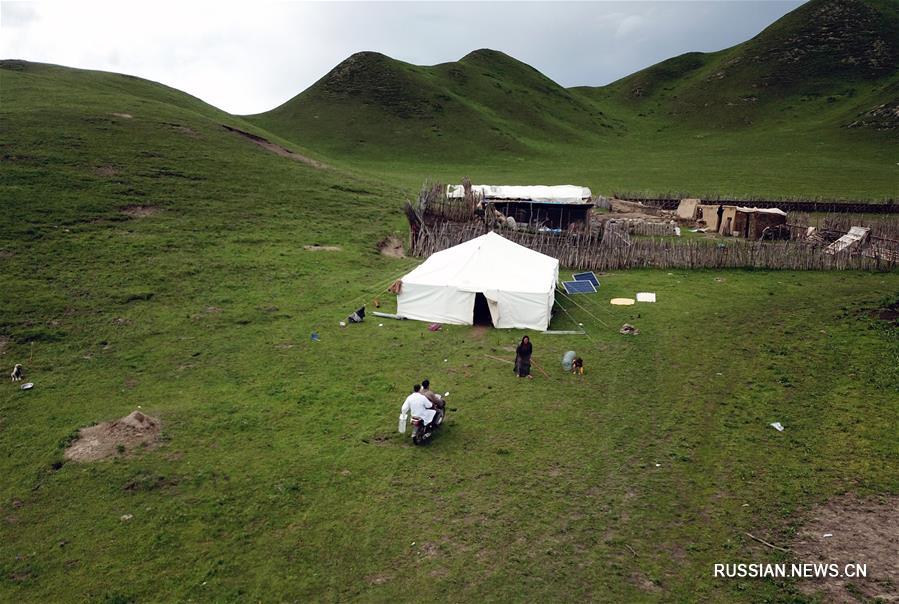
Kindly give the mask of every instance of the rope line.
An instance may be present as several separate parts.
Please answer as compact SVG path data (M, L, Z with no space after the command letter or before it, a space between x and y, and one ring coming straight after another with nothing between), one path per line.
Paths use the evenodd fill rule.
M596 321L606 327L610 326L604 321L595 316L595 315L581 305L562 290L558 289L557 291L563 295L566 299L579 308Z
M329 306L345 305L355 310L355 305L359 302L365 300L381 292L386 292L386 288L395 281L410 271L412 267L412 264L394 276L376 282L365 289L362 293L346 302L335 300L326 305Z
M576 326L578 326L578 322L574 318L562 304L558 303L559 308L567 315ZM596 342L586 329L582 325L581 327L584 334L591 342L595 344Z

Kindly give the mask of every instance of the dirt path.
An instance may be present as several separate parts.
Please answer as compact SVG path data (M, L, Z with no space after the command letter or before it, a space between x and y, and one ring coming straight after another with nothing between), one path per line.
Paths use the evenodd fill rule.
M300 162L318 169L324 169L329 167L328 165L303 155L299 154L259 136L223 124L222 127L229 131L234 133L247 139L259 146L275 154Z

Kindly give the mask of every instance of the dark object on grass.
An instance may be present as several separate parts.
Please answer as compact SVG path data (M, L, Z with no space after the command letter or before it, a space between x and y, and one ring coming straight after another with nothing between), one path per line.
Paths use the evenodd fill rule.
M347 323L360 323L364 321L365 313L365 306L363 306L356 311L347 318Z
M584 371L584 363L582 357L576 357L572 363L571 372L575 374L583 375Z

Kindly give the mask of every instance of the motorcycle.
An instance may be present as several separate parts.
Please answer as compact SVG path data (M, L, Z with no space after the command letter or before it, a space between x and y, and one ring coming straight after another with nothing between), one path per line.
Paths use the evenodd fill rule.
M445 415L443 409L438 409L435 414L433 419L426 424L422 418L415 416L411 417L412 427L411 436L413 444L418 445L424 445L428 443L438 429L442 426Z
M411 416L411 422L412 426L411 437L414 445L423 445L427 444L444 422L446 415L445 398L441 397L443 405L437 408L434 416L431 421L426 423L423 419L417 416ZM401 414L399 420L399 432L405 433L407 415ZM448 391L444 397L449 394Z

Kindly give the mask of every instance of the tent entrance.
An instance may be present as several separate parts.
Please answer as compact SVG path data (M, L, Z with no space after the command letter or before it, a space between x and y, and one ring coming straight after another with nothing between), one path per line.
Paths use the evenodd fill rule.
M488 301L483 293L479 292L475 294L475 298L473 310L473 325L493 326L493 322Z

